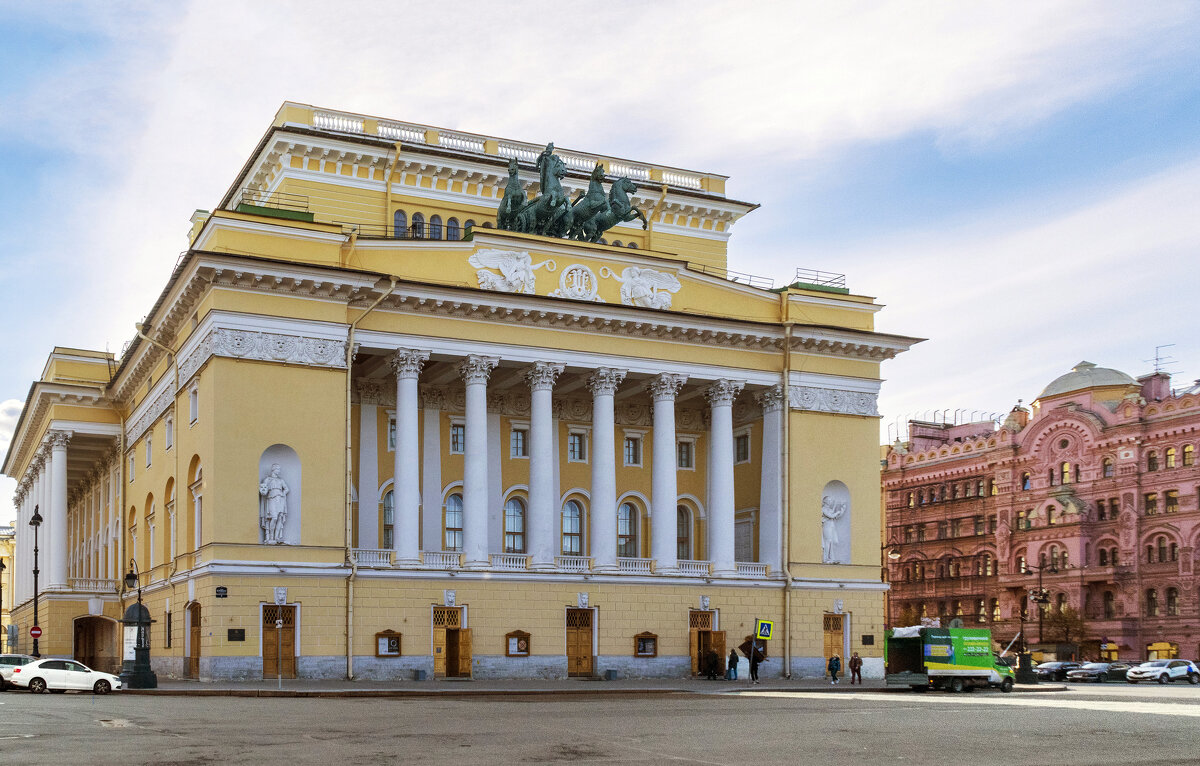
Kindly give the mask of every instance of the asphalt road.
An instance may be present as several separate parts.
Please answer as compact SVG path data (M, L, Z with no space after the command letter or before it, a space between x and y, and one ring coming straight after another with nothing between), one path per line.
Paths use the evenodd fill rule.
M1200 690L1190 687L1108 686L1073 688L1066 692L1001 694L982 690L967 694L768 692L653 695L640 694L384 699L328 699L58 695L0 694L0 762L7 764L226 764L509 764L514 763L639 764L859 764L888 763L947 764L1193 764L1200 758Z

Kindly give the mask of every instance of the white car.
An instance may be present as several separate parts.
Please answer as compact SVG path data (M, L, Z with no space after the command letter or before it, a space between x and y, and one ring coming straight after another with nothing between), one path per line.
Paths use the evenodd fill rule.
M1194 663L1186 660L1152 660L1129 669L1126 675L1126 680L1130 683L1136 683L1140 681L1156 681L1160 684L1164 684L1178 680L1186 680L1193 684L1200 683L1200 671Z
M106 694L115 689L122 689L121 679L114 675L92 670L83 664L73 660L61 659L41 659L22 666L14 667L11 679L12 685L21 688L27 688L34 693L43 693L47 691L60 692L71 690L92 691L96 694Z
M22 666L36 660L37 659L29 655L17 654L0 654L0 691L6 690L11 684L10 679L11 679L12 671L15 666Z

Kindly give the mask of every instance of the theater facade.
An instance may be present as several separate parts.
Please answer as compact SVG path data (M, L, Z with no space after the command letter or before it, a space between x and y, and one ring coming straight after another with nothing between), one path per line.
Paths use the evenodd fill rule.
M777 624L763 673L820 676L829 653L861 653L867 674L880 674L885 585L881 582L877 397L881 364L917 341L873 330L878 304L825 273L802 272L782 285L728 269L727 248L734 224L757 206L727 197L722 176L285 102L217 207L194 215L187 249L120 356L57 346L30 391L2 470L18 480L13 620L24 652L33 618L32 550L38 534L40 650L115 669L123 655L119 617L138 595L121 581L135 570L149 614L152 663L159 675L211 679L289 676L332 678L686 676L709 649L723 658L764 618Z

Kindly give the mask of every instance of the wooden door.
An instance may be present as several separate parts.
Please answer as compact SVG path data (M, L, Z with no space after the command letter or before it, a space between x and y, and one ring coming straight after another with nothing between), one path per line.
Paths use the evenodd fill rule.
M714 621L714 613L710 611L690 611L689 616L689 651L691 659L691 671L693 676L701 674L705 666L703 660L704 655L711 647L711 634Z
M725 674L727 657L726 638L724 631L710 631L710 648L718 656L718 673L722 675Z
M462 608L435 606L432 612L433 646L434 660L434 677L456 676L458 672L458 662L457 658L460 647L460 640L458 636L462 623ZM453 643L453 649L456 656L453 662L447 661L451 645L451 632L454 632Z
M842 657L844 640L844 616L836 614L825 614L823 623L824 635L824 656L827 669L829 660L835 653L841 658L843 670L846 668L846 659Z
M199 679L199 668L201 653L201 606L193 603L189 608L189 629L188 678Z
M459 677L459 664L460 630L456 629L446 629L446 675L450 677Z
M274 678L280 675L285 678L296 678L295 633L296 606L263 605L263 678ZM282 628L277 628L276 621L282 621Z
M566 644L569 676L593 676L592 634L593 636L592 609L568 609L566 617Z
M447 674L446 652L447 642L447 630L444 628L434 628L433 637L434 677L445 677Z
M458 661L457 676L470 678L472 674L472 650L471 629L460 629L458 632Z

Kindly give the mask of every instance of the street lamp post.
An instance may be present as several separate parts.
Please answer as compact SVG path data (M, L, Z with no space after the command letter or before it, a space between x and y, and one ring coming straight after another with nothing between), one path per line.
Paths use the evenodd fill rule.
M157 688L157 678L150 665L148 632L151 622L149 611L143 604L139 573L135 560L130 560L130 571L124 576L124 584L127 591L137 588L137 601L126 610L122 622L125 626L125 645L121 678L124 688L143 689Z
M4 562L0 559L0 618L3 614L3 585L4 573L7 568ZM0 638L4 638L6 642L6 636L2 622L0 619ZM4 646L4 642L0 641L0 646Z
M1036 567L1028 566L1025 568L1037 571L1038 577L1038 586L1036 591L1030 593L1030 600L1038 605L1038 630L1039 628L1038 641L1040 645L1043 641L1043 631L1045 607L1050 601L1048 590L1043 585L1043 572L1048 571L1054 575L1059 571L1057 565L1051 564Z
M38 628L39 619L38 610L39 593L38 589L39 567L38 559L39 555L38 538L38 530L43 520L39 512L39 506L35 505L34 512L28 524L34 528L33 583L33 625ZM32 648L31 655L36 658L40 658L39 639L35 634L32 639Z

